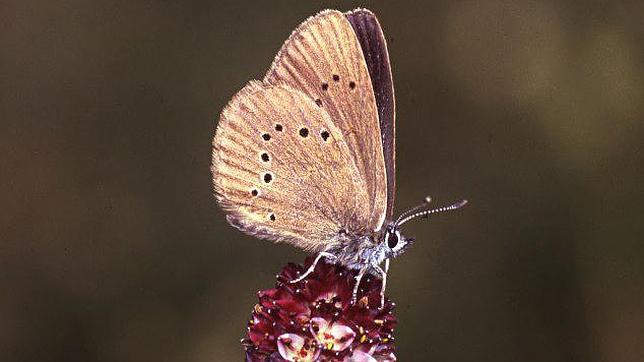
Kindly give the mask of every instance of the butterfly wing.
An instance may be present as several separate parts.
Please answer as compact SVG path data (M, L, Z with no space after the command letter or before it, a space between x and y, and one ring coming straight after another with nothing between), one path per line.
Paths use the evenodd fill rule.
M345 14L354 30L364 55L371 80L378 111L379 121L387 179L387 219L392 219L395 195L395 101L393 83L388 51L384 34L376 17L372 12L366 9L356 9Z
M331 119L343 133L349 151L369 198L363 207L369 210L370 217L364 228L371 230L379 230L384 222L387 208L387 181L376 101L370 76L362 49L350 22L343 13L331 9L320 13L301 24L283 45L264 80L268 84L286 84L302 92L328 113Z
M369 198L344 138L344 133L334 123L328 113L305 94L286 85L269 85L261 82L253 81L240 91L223 110L213 142L212 168L215 192L220 205L228 213L227 218L232 225L252 235L275 241L285 241L310 251L321 251L341 229L356 230L368 223L370 215L365 208Z

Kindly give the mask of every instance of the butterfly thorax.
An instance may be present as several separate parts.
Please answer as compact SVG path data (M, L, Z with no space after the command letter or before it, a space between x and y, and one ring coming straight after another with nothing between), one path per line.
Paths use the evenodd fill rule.
M337 257L337 262L351 269L359 270L369 265L378 265L383 262L386 257L386 252L380 243L374 240L373 236L359 236L357 237L351 237L339 238L338 242L332 244L327 251L333 254Z
M335 255L337 262L351 269L359 270L364 268L370 266L369 271L375 273L375 267L380 265L385 259L394 258L401 254L410 246L413 239L406 238L400 234L396 224L392 222L388 222L382 230L364 235L366 233L351 233L341 232L336 236L325 251Z

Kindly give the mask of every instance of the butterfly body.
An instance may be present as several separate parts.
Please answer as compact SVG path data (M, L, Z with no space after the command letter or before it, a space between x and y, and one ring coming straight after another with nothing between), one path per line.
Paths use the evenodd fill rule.
M360 279L366 272L383 277L383 293L389 261L404 251L411 241L400 235L399 228L408 218L387 222L392 218L395 189L395 106L390 64L384 35L375 15L365 8L344 13L333 10L325 10L303 22L285 42L264 78L250 82L234 96L222 112L213 143L212 170L215 195L230 224L248 234L271 241L288 243L318 255L310 269L295 281L304 279L323 257L359 271L354 292L355 297ZM417 216L429 210L418 211Z
M371 236L360 236L353 238L347 238L346 240L331 244L331 245L326 251L336 256L336 262L354 270L360 270L368 266L375 265L380 265L386 257L384 248L382 248L382 244L375 242ZM373 269L369 271L373 274Z

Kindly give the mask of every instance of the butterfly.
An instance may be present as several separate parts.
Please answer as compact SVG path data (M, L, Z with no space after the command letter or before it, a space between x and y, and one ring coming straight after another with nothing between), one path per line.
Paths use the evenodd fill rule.
M264 79L251 81L233 97L223 110L214 136L211 167L215 195L230 224L248 234L271 241L288 243L318 255L307 271L291 282L301 281L314 271L316 265L322 258L358 271L351 301L356 300L360 280L368 273L382 278L381 306L383 304L389 260L403 253L413 240L400 234L400 227L411 219L461 207L467 200L436 209L427 208L429 200L393 219L395 189L395 107L393 83L387 47L383 32L375 15L365 8L344 13L334 10L325 10L309 18L296 28L280 49Z

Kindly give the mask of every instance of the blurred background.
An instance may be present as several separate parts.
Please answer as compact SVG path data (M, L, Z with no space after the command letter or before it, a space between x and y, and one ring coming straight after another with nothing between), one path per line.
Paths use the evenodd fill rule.
M418 239L413 248L392 264L388 294L398 303L397 356L403 361L644 361L643 123L644 119L644 3L640 1L515 1L351 2L77 1L10 1L0 6L0 361L239 361L243 356L239 342L256 299L255 291L273 286L275 273L289 261L302 262L306 254L292 248L255 239L230 228L212 198L209 168L211 140L221 107L250 79L262 77L283 41L300 22L324 8L350 9L366 5L378 15L388 39L397 97L397 213L432 195L437 205L468 197L470 204L460 211L409 224L405 233Z

